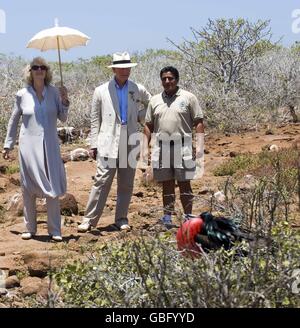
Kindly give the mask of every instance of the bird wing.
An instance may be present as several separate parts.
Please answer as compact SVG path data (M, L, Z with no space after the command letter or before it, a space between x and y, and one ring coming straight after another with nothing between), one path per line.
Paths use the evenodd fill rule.
M203 219L205 223L204 226L203 233L207 235L210 241L216 244L217 247L225 246L223 247L228 250L236 239L236 231L238 231L238 227L230 220L223 217L215 218L211 213L205 212L200 215Z

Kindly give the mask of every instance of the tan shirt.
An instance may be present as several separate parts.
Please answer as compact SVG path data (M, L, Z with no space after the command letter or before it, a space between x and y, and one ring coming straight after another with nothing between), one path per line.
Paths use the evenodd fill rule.
M164 92L161 93L152 97L148 106L145 121L147 123L151 123L154 128L153 132L160 135L161 134L166 133L170 135L176 134L180 134L182 137L187 136L192 134L192 128L198 120L203 118L203 112L195 95L189 92L179 88L176 94L170 97Z
M189 92L179 88L176 94L170 97L164 92L154 96L150 100L146 114L145 123L149 123L153 125L153 130L154 134L151 139L152 147L152 162L159 161L160 145L159 140L179 140L179 143L184 137L184 144L181 150L181 155L184 160L188 160L192 158L192 131L193 127L199 120L203 118L203 112L195 95Z

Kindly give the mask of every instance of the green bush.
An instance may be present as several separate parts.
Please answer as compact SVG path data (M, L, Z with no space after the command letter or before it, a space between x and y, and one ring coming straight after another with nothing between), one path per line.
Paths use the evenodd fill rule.
M243 154L233 158L223 163L219 166L213 172L215 176L231 176L238 173L243 174L247 173L262 177L267 175L268 176L273 175L277 171L279 167L286 171L284 174L293 178L297 176L297 161L300 155L299 149L295 148L290 148L286 149L283 149L278 152L274 152L264 151L257 154Z
M228 180L224 188L226 199L223 204L211 203L211 211L218 210L222 215L229 216L244 229L250 231L254 241L237 244L230 251L220 250L204 254L192 259L185 256L177 250L175 236L170 232L158 235L145 234L133 240L128 238L120 242L105 244L98 249L86 249L86 254L90 254L85 261L78 261L51 275L60 290L54 293L47 305L59 307L259 307L300 307L300 295L294 294L292 288L296 280L293 275L299 269L300 247L300 233L290 226L291 209L297 194L297 175L296 162L299 156L297 150L290 149L277 153L263 153L252 157L248 156L235 161L237 167L251 166L248 172L257 173L253 185L243 189ZM245 171L237 171L238 174Z
M81 262L77 261L52 275L62 292L60 300L56 302L55 306L64 307L300 307L300 295L293 294L292 287L294 279L291 274L299 267L300 247L300 236L285 223L274 226L272 230L272 242L261 245L257 243L236 245L231 251L220 250L199 256L194 260L184 256L178 251L170 235L165 235L153 237L142 237L135 240L128 240L115 244L105 245L91 256L88 261ZM248 256L240 256L241 252L248 251Z
M238 171L247 169L255 164L257 160L256 157L251 154L243 154L245 155L240 155L223 163L219 166L213 172L215 176L231 176L238 172Z
M15 164L13 165L8 166L5 172L5 174L11 175L10 174L18 173L20 169L19 166L20 165Z

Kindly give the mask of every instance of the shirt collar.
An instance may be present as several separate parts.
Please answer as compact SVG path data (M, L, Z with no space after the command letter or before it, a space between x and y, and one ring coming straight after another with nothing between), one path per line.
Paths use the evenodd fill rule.
M42 96L45 97L46 93L46 90L47 86L45 85L42 92ZM32 85L30 85L29 90L32 92L30 93L36 94L36 93Z
M169 99L170 99L176 96L180 96L181 90L181 89L179 86L178 89L176 93L170 97L169 94L168 96L164 90L162 94L164 98Z
M119 89L122 89L128 85L128 79L126 82L122 87L118 84L117 80L114 78L115 87Z

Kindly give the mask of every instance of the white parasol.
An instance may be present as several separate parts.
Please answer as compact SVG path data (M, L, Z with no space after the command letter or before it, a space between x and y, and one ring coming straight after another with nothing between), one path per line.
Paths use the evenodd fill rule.
M72 28L66 27L59 27L57 18L55 20L55 27L48 29L43 30L36 34L27 44L27 48L34 48L43 51L54 49L58 50L59 61L61 84L63 84L62 72L61 63L61 57L60 50L62 49L67 50L74 47L79 46L85 46L90 39L88 36L77 30Z

